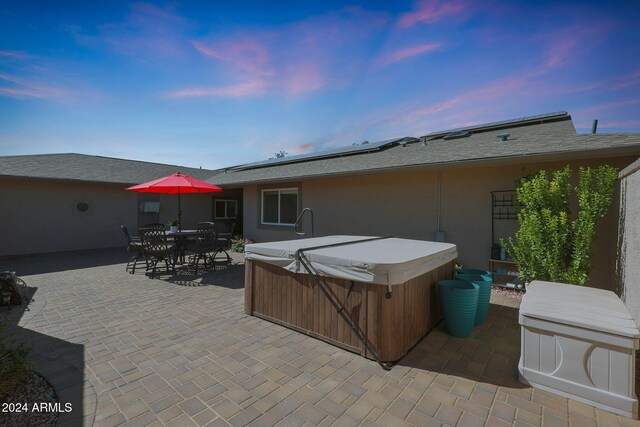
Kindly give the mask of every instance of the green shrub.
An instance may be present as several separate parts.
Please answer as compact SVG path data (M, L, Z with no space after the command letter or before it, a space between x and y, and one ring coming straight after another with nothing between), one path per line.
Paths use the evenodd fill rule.
M509 238L507 242L501 239L501 244L516 263L521 277L525 283L535 280L546 280L584 285L591 269L591 245L595 237L598 222L607 212L611 204L618 172L616 168L604 165L595 169L580 167L579 172L579 184L573 189L570 182L571 170L569 166L551 173L550 181L545 170L521 179L517 189L517 199L520 205L518 216L520 227L514 238ZM574 191L577 198L578 212L574 217L570 214L570 197Z
M234 252L244 253L245 251L245 245L248 244L253 243L253 241L249 239L243 237L239 235L237 235L232 238L231 243L231 250Z

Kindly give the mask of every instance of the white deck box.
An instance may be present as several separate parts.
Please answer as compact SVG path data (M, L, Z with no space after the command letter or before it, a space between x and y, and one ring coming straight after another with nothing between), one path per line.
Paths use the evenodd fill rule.
M520 382L632 418L638 419L638 402L635 392L635 353L639 346L640 332L624 304L613 292L579 286L539 281L534 281L529 285L520 307L519 320L521 327L521 355L519 363Z

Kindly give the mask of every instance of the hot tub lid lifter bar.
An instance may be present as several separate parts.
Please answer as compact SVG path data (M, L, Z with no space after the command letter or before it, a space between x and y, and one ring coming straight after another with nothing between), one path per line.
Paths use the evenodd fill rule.
M373 241L387 239L394 237L392 236L385 236L383 237L378 237L360 240L344 242L322 245L311 247L301 248L297 250L295 255L295 259L300 260L300 255L305 252L313 250L334 247ZM390 299L392 294L392 286L389 284L385 295L387 299Z
M310 250L331 247L340 246L350 244L385 239L390 237L379 237L377 238L367 239L358 241L346 242L307 248L302 248L296 251L296 259L300 262L312 279L332 305L337 312L349 326L358 339L373 356L383 369L388 370L392 368L393 364L389 362L383 362L376 351L371 346L368 341L360 332L351 319L331 296L328 291L319 274L312 268L311 264L305 256L303 252Z
M301 248L297 250L295 256L297 260L299 255L299 254L313 250L342 246L367 242L386 239L392 238L394 236L386 236L382 237L377 237L359 240L355 240L322 245L311 247Z

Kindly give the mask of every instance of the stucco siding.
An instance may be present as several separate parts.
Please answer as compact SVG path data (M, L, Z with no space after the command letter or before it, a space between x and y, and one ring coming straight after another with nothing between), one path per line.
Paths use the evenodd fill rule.
M310 207L314 212L316 236L333 234L386 235L416 239L435 240L437 225L438 170L431 168L416 169L301 181L300 186L300 208ZM458 262L466 266L488 269L492 239L491 222L491 191L515 189L515 182L525 171L534 172L543 169L557 169L565 166L567 162L517 163L508 166L476 167L449 167L441 171L441 230L445 232L445 240L458 246L459 255ZM614 281L617 216L617 209L615 205L599 226L597 239L594 244L593 269L589 285L612 290ZM245 236L258 241L288 240L297 238L290 227L266 227L259 224L259 186L244 187L244 210ZM577 172L578 166L595 166L606 163L623 169L635 159L626 157L568 163ZM495 225L507 235L517 229L517 221L503 222Z
M619 293L636 322L640 327L640 159L630 167L621 173L620 212L619 230L620 234L620 247L618 268L620 283Z
M183 229L195 229L198 222L209 221L213 221L212 201L214 197L210 194L181 194L182 226ZM178 206L178 197L174 194L160 194L160 223L166 224L172 219L177 216Z
M0 212L0 226L2 230L2 237L0 241L0 256L124 246L124 238L119 225L126 225L134 235L138 225L138 193L124 191L124 185L77 183L58 181L14 179L5 179L0 181L0 194L4 207ZM193 227L198 221L209 220L212 215L210 195L184 195L182 200L183 220L184 227ZM160 200L161 204L160 221L164 223L174 216L177 210L177 196L161 195ZM89 207L84 213L77 209L78 203L86 203Z
M470 267L489 268L490 251L492 239L491 222L491 191L515 189L515 181L525 173L536 172L542 169L551 170L559 169L569 164L574 172L574 183L577 183L577 171L580 166L597 166L601 164L608 164L621 168L629 164L631 158L625 159L608 159L604 161L560 162L538 164L523 164L497 168L459 168L443 171L442 177L443 187L443 197L442 228L446 233L446 240L458 246L459 256L459 263ZM589 286L612 290L615 282L615 260L617 208L617 199L614 198L613 205L608 214L601 221L598 227L596 239L592 247L592 271L590 275ZM496 237L510 235L518 229L517 220L496 220L495 224L496 228ZM575 200L571 208L575 213L576 207Z
M302 187L304 206L313 208L315 216L315 231L316 235L342 234L394 236L421 239L433 239L436 222L436 212L435 207L437 187L436 172L423 170L357 176L346 178L337 178L304 182Z
M3 237L0 241L0 255L11 255L118 246L124 244L124 239L119 227L122 223L132 229L136 227L137 198L135 194L127 194L121 186L66 183L38 180L2 180L0 184L0 192L6 208L0 210L0 223L3 229ZM77 210L77 204L82 202L89 206L85 213Z

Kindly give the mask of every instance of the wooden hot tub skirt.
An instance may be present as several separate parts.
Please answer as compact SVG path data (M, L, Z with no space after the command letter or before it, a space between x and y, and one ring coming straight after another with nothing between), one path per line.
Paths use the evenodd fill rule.
M387 286L322 276L328 291L365 338L383 362L393 362L400 359L442 319L437 284L440 280L453 278L454 260L401 284L392 286L391 298L386 298ZM369 358L373 357L321 291L306 274L293 273L280 267L265 262L247 259L245 267L245 312L317 338Z

